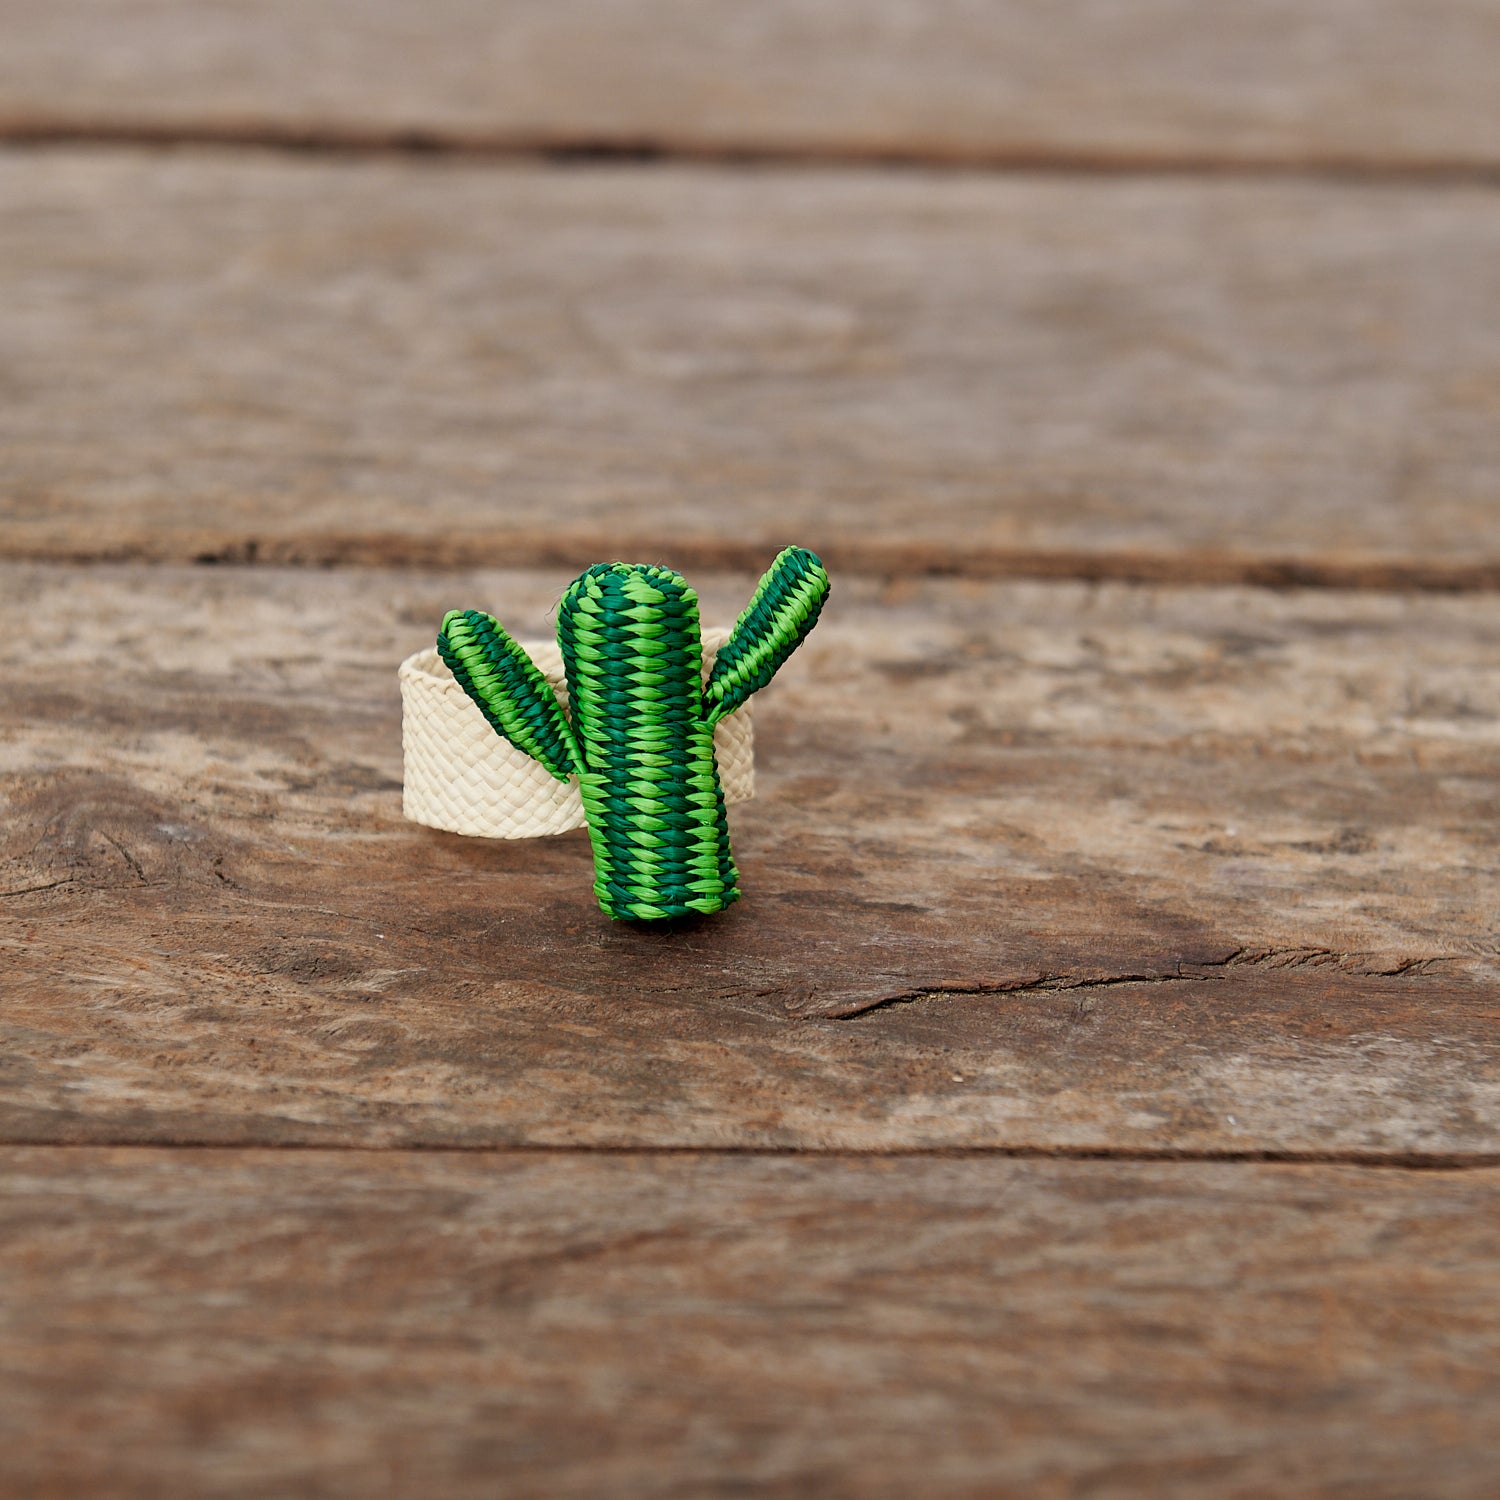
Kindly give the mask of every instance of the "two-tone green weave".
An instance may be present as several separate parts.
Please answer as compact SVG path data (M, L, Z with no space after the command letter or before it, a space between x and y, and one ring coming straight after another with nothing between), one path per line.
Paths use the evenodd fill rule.
M714 747L714 726L765 685L815 624L830 587L826 571L815 554L791 546L776 558L723 646L705 685L697 595L669 568L619 563L592 566L571 584L561 600L558 629L570 701L571 723L539 668L490 616L478 611L452 611L444 618L438 652L496 732L563 780L576 775L590 832L599 904L612 917L651 920L720 911L739 895Z

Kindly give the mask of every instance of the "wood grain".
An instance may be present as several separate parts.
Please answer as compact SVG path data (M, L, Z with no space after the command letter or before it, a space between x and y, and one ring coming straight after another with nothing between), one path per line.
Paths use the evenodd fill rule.
M74 1497L408 1495L507 1496L1019 1496L1182 1497L1490 1495L1500 1392L1500 1287L1494 1254L1500 1174L1249 1165L606 1156L8 1150L0 1154L0 1474L8 1493Z
M0 7L0 120L13 136L95 132L525 149L590 148L1025 163L1056 160L1108 165L1204 163L1427 167L1500 163L1500 114L1492 82L1500 55L1500 17L1486 0L1271 0L1209 8L1190 0L996 0L979 6L963 0L764 0L750 8L723 0L633 0L601 6L588 0L429 0L419 8L384 0L50 0L45 6L10 0Z
M10 567L0 597L4 1041L0 1130L10 1140L848 1147L883 1150L921 1146L1490 1159L1498 1152L1496 770L1500 600L841 580L828 615L758 711L761 800L734 811L746 900L719 919L665 933L612 925L595 909L583 837L496 845L402 824L395 665L455 603L491 606L522 634L543 634L566 575ZM708 619L732 617L753 579L700 576Z
M1500 588L1500 199L1489 191L1249 182L930 179L863 173L508 168L63 151L0 155L0 291L5 301L0 552L9 557L579 566L624 552L746 567L794 535L844 569Z

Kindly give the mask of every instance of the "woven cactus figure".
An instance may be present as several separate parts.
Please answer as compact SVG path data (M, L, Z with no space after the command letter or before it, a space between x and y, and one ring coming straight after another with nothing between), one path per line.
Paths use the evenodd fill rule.
M682 577L669 568L619 563L592 566L569 586L561 602L558 627L572 717L565 713L542 672L491 616L475 610L451 611L443 621L437 649L455 677L497 733L564 781L577 776L595 858L595 894L610 917L655 920L720 911L739 895L714 747L714 726L766 684L814 626L830 588L827 573L814 553L791 546L780 554L760 582L704 681L698 598Z

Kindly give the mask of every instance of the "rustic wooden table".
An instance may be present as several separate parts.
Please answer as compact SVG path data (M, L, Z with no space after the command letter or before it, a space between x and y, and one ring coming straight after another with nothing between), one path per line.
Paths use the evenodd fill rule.
M1250 5L849 0L424 0L0 0L0 1494L56 1496L1494 1496L1500 1425L1500 10L1485 0L1260 0ZM835 603L758 710L760 797L733 816L746 900L719 919L673 933L612 927L593 907L585 839L487 845L403 823L395 667L455 604L483 604L535 635L578 566L622 554L681 566L721 620L784 541L818 548L835 574Z

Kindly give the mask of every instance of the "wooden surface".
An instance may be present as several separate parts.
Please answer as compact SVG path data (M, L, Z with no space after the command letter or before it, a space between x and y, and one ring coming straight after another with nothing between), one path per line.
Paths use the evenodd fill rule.
M1500 585L1500 199L1489 189L1170 180L1092 182L840 172L730 173L679 167L640 171L46 151L0 157L8 387L0 418L8 472L0 547L9 556L454 564L476 560L584 567L601 555L670 553L680 565L757 564L794 536L842 569L1488 587Z
M812 640L757 709L760 798L732 819L747 898L721 919L667 935L613 926L596 911L585 837L501 844L435 833L400 821L399 713L391 664L426 643L446 607L476 601L530 634L544 633L566 575L344 573L12 567L5 575L0 678L26 740L11 750L0 885L15 925L0 1133L12 1140L359 1142L1034 1148L1477 1156L1500 1154L1494 763L1500 708L1500 600L936 582L892 587L846 578ZM708 618L729 618L753 577L700 577Z
M1493 1493L1493 1423L1500 1392L1497 1174L1256 1165L539 1154L192 1151L0 1152L0 1270L10 1303L0 1377L0 1474L11 1493L329 1495L557 1496L908 1496L970 1497L1327 1495L1485 1497Z
M1495 167L1500 161L1500 117L1492 65L1500 47L1500 15L1488 0L1257 0L1231 5L1175 0L767 0L749 6L724 0L427 0L419 7L387 0L8 0L0 6L0 129L20 139L81 133L485 148L655 151L1093 166L1319 165L1364 170Z
M1078 4L434 4L0 3L0 998L0 1494L48 1497L565 1496L1485 1497L1494 1492L1500 1131L1500 203L1499 12L1477 0ZM611 926L594 907L584 838L487 845L403 823L395 668L452 605L480 604L538 635L577 566L622 553L689 569L712 622L732 619L774 548L795 539L828 555L836 594L817 632L756 707L760 796L732 816L746 899L719 919L656 932Z

